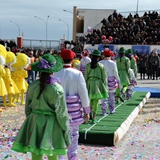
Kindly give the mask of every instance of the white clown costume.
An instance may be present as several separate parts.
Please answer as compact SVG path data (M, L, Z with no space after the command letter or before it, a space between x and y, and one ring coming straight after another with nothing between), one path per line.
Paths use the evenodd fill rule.
M70 128L71 144L68 149L68 159L71 160L75 160L77 155L78 142L79 134L79 125L83 123L84 121L84 115L82 114L88 114L89 116L90 111L88 94L85 81L83 76L81 72L74 68L72 68L70 63L66 64L65 62L63 69L61 71L54 73L53 77L56 78L60 78L62 87L63 87L66 96L66 100L68 112L71 118L70 123ZM67 60L71 60L71 61L75 58L75 54L73 51L69 50L62 50L60 55L64 61ZM59 159L62 159L62 157L59 157Z
M120 83L120 79L119 77L116 63L112 60L111 59L112 56L114 56L113 52L111 50L107 49L105 50L104 50L103 54L105 57L103 61L102 59L99 63L103 64L105 66L107 73L108 90L109 96L109 109L111 114L115 112L115 92L117 88ZM107 105L105 99L102 104L102 114L105 115L106 113L106 109Z

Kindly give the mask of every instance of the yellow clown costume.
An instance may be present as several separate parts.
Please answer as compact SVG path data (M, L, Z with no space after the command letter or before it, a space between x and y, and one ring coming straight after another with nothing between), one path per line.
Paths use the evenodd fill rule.
M80 61L78 59L74 59L72 62L72 67L77 69L78 71L80 68Z
M2 45L0 45L0 96L2 96L3 104L3 106L6 106L6 95L8 94L7 91L4 81L3 77L5 76L5 69L4 69L6 54L6 50L4 46ZM2 109L0 109L0 112L2 112Z
M16 63L15 63L11 65L12 71L11 76L12 74L12 78L16 84L21 94L21 104L25 104L24 99L24 94L27 90L28 88L28 84L25 79L26 78L28 77L28 73L27 72L24 68L27 68L30 63L30 60L28 56L22 53L17 53L16 59ZM18 99L19 95L18 97L17 95L17 101Z
M13 103L13 96L16 97L14 96L20 93L20 92L17 87L15 83L11 77L11 73L10 68L9 70L10 65L14 64L16 61L16 57L14 53L12 52L7 52L6 59L5 71L6 73L4 77L4 80L8 94L8 99L9 103L8 106L13 107L17 106Z

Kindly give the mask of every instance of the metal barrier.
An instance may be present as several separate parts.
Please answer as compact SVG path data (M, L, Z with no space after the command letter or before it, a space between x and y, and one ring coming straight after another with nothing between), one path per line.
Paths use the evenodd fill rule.
M48 41L44 40L38 40L34 39L36 40L30 39L23 39L23 47L35 48L44 49L54 49L59 50L60 48L60 40L46 40Z

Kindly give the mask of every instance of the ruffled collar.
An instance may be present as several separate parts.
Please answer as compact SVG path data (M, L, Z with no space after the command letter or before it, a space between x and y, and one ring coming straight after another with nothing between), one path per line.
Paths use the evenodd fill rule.
M64 63L63 68L72 68L71 64L65 64Z
M59 78L55 78L50 76L47 78L47 82L45 83L50 84L52 85L56 82L60 84L61 84L61 79Z

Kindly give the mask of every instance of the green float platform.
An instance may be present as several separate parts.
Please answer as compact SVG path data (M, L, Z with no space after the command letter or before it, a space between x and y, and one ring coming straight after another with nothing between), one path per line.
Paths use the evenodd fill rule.
M96 118L99 122L96 124L90 124L92 123L84 124L80 125L79 130L80 135L79 139L79 143L94 144L112 146L116 145L124 135L125 135L134 119L138 114L141 108L143 107L147 100L150 96L150 92L133 92L131 99L117 105L116 106L116 112L113 114L109 114L109 113L105 116L101 116L102 112L100 107L99 107Z

